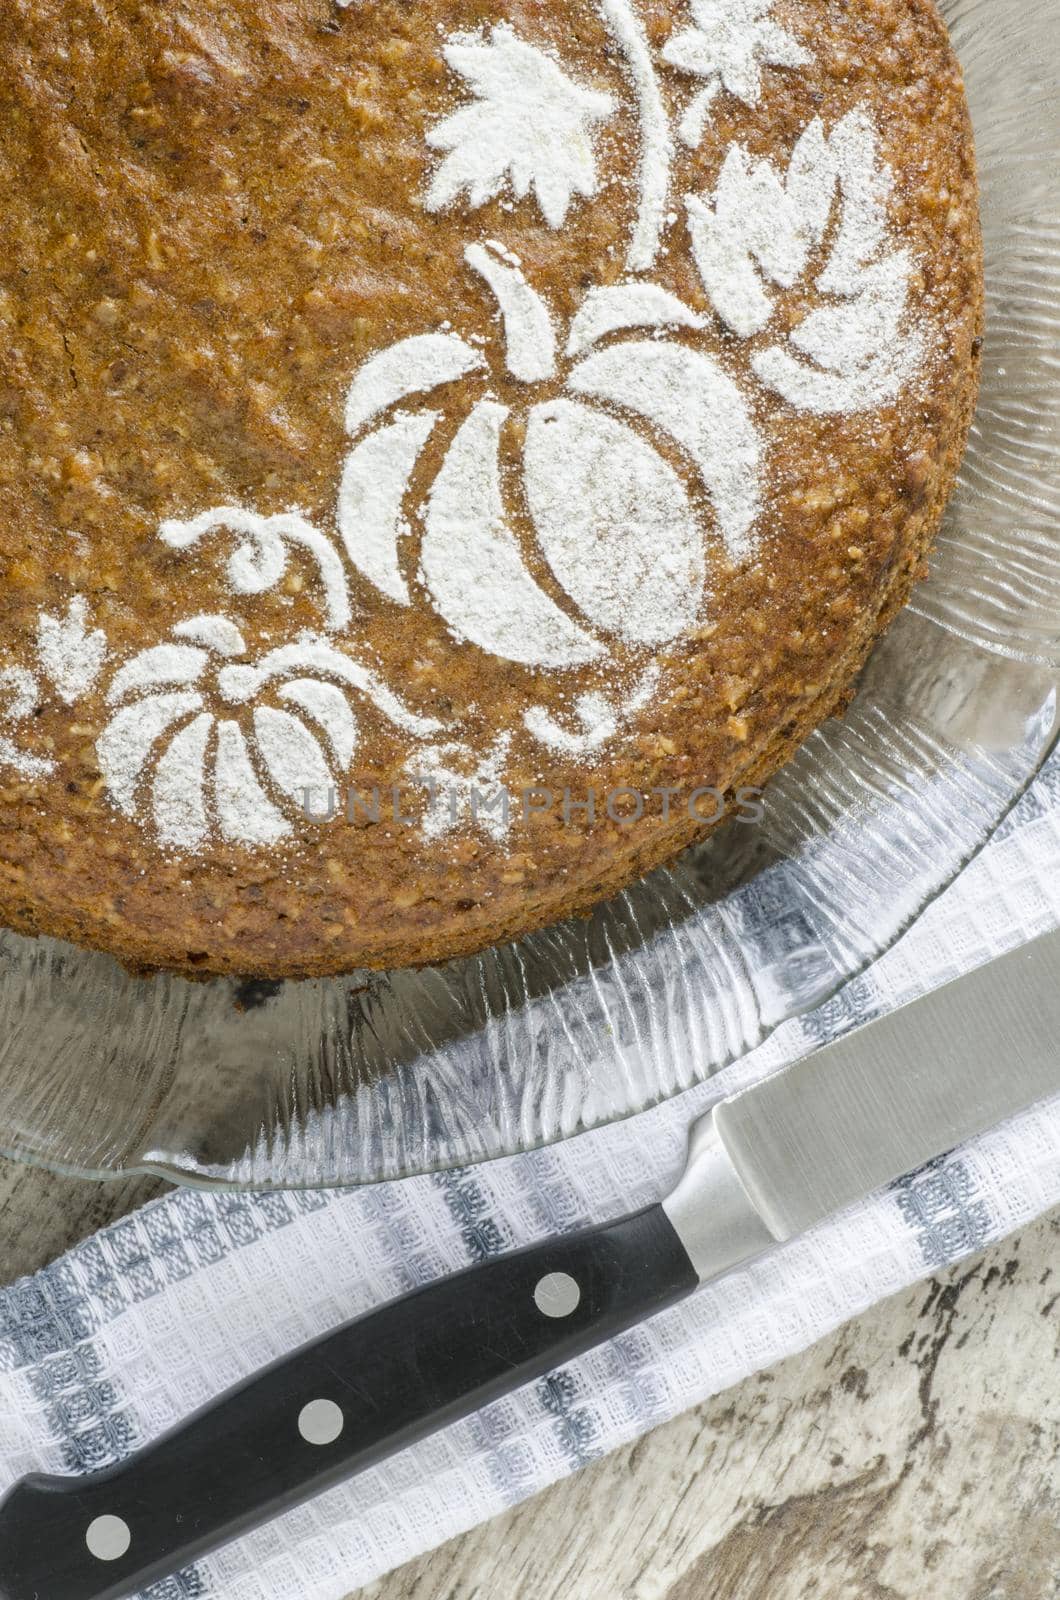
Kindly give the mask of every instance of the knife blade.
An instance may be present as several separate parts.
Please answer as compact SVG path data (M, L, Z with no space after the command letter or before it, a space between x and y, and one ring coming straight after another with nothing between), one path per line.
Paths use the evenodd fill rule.
M689 1163L682 1183L664 1204L690 1252L698 1253L707 1274L721 1244L695 1203L695 1163L720 1147L757 1215L775 1241L788 1239L1060 1089L1060 930L1041 937L864 1026L714 1109L710 1127L694 1130Z
M118 1600L180 1570L211 1550L672 1305L705 1282L751 1259L1060 1088L1060 938L1057 931L865 1027L720 1105L694 1126L684 1175L668 1198L629 1217L490 1260L374 1310L278 1361L115 1467L82 1478L34 1475L17 1483L0 1505L0 1597L4 1600Z

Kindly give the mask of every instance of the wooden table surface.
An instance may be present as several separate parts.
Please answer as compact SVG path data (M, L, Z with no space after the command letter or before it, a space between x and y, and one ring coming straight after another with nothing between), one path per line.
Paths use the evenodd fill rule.
M970 1262L881 1305L814 1348L716 1398L524 1505L363 1590L357 1600L1056 1600L1060 1593L1060 1226L1057 1213ZM105 1185L71 1181L0 1162L0 1281L36 1269L84 1235L150 1197L160 1186L142 1181Z

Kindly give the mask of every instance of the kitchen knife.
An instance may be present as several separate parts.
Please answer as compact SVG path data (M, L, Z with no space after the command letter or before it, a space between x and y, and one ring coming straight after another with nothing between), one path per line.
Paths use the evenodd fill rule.
M846 1037L716 1108L693 1129L685 1173L668 1199L626 1218L489 1261L377 1309L274 1364L114 1468L81 1478L35 1475L18 1482L0 1506L0 1598L13 1600L118 1600L190 1564L195 1558L589 1349L690 1294L699 1285L745 1262L1060 1088L1060 932L1053 933Z

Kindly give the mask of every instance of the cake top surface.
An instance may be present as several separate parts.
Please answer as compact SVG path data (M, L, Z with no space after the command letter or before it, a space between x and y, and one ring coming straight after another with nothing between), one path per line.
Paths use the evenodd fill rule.
M147 946L175 916L201 928L216 911L253 944L265 900L298 888L284 918L310 916L306 938L408 915L429 918L592 873L593 840L525 795L729 787L828 686L876 623L909 517L929 514L963 408L939 387L968 376L978 300L974 178L960 79L935 12L921 0L567 0L424 0L252 0L162 8L105 0L88 12L56 0L11 0L0 23L5 85L0 160L8 239L0 296L5 345L1 411L0 780L10 792L2 857L44 903L79 897L93 925L135 924ZM337 799L343 826L321 830Z

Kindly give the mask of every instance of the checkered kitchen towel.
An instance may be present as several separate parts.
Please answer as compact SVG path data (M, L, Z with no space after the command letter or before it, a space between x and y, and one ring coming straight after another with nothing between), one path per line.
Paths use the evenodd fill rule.
M547 1234L602 1220L660 1196L681 1167L688 1124L716 1100L850 1027L1060 922L1060 764L1054 760L995 842L891 954L819 1012L787 1025L768 1045L677 1102L563 1146L484 1167L352 1192L227 1197L177 1191L84 1243L37 1275L0 1292L0 1489L28 1471L83 1472L115 1461L230 1385L315 1334L432 1278ZM158 1597L217 1595L229 1600L332 1600L507 1507L673 1415L814 1341L888 1294L1010 1232L1060 1202L1060 1096L693 1297L690 1301L228 1547L149 1592Z

